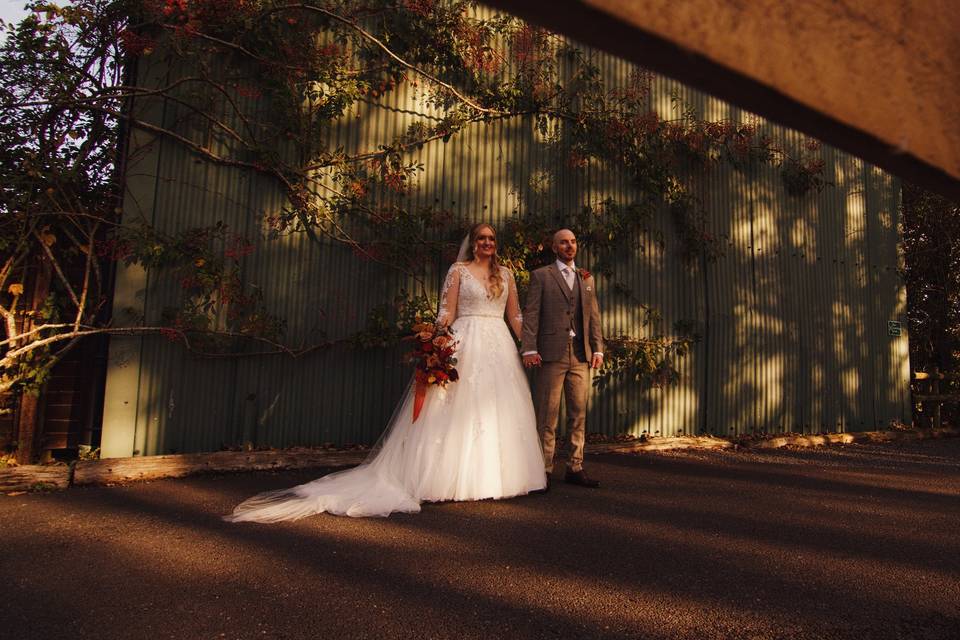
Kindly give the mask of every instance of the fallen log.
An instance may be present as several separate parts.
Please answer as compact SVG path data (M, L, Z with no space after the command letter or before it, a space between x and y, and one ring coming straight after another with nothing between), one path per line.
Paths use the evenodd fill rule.
M25 465L0 468L0 492L32 491L50 489L63 489L68 488L70 471L69 466L62 465Z
M658 437L645 440L639 440L623 442L587 444L586 449L587 453L599 454L604 453L625 453L645 451L654 451L691 448L714 449L730 448L734 446L733 442L723 439L710 436L679 436L675 437Z
M72 469L65 465L31 465L0 468L0 492L12 492L49 489L64 489L71 485L105 485L136 481L181 477L202 473L223 473L262 470L288 470L318 468L343 468L360 464L369 453L365 450L343 450L289 449L270 451L230 451L78 461ZM804 447L838 444L891 442L955 437L960 436L960 429L943 428L918 430L901 430L764 437L732 441L711 436L660 437L635 441L587 444L587 454L620 453L634 453L688 448L711 449L745 448L772 449L789 446Z
M787 446L806 447L832 444L877 443L932 439L960 436L960 430L952 428L939 428L941 429L894 430L822 434L816 435L802 435L778 436L753 440L745 440L738 443L742 448L773 449Z
M606 443L587 443L587 454L620 453L628 453L690 448L713 449L741 448L746 449L775 449L789 446L802 447L822 446L834 444L878 443L956 437L960 436L960 429L949 428L923 429L892 430L865 432L854 432L805 435L764 436L753 438L727 439L710 436L657 437L648 439Z
M72 483L79 485L97 485L180 477L201 473L217 473L262 470L285 470L315 468L336 468L353 466L363 461L368 451L292 450L239 452L227 451L204 453L102 459L77 462Z

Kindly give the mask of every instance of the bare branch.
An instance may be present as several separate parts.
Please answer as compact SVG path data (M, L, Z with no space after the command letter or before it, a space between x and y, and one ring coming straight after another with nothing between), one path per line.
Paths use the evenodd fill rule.
M0 306L0 315L2 315L6 332L9 337L0 344L7 343L13 344L22 337L17 335L16 325L15 308L17 297L15 297L10 309L8 310Z
M86 257L83 282L81 290L80 301L74 323L74 332L78 329L83 318L88 292L93 260L94 239L97 229L97 224L93 228L88 235L88 242L86 246Z
M13 271L28 254L28 252L22 250L27 247L28 240L36 227L36 220L31 218L27 223L27 227L18 239L17 244L0 270L0 288L2 288Z
M34 231L34 236L41 246L50 261L63 285L64 285L74 304L81 309L81 304L70 282L64 274L58 261L51 250L49 246L40 235L37 231Z
M429 136L397 145L384 150L366 152L343 158L339 160L316 164L305 167L305 171L318 170L343 163L350 164L385 157L388 153L395 152L401 153L441 139L454 132L439 132ZM503 112L493 117L480 115L471 117L464 121L457 133L468 125L482 122L486 123L516 117L535 114L537 112L529 111Z
M255 355L282 354L297 358L318 349L348 342L348 340L330 341L315 344L308 347L293 348L265 337L229 331L193 331L187 332L176 328L154 326L142 327L96 327L91 325L81 324L78 330L61 333L34 341L22 347L8 351L0 361L0 367L8 367L19 358L29 352L59 342L96 335L128 335L175 334L190 348L188 334L237 338L270 345L274 349L268 352L228 354L199 352L206 356L221 357L234 357Z
M270 66L279 67L294 70L299 69L299 66L283 64L274 59L266 59L235 43L212 36L199 31L192 31L191 36L203 39L231 49L240 53L252 59ZM161 27L172 32L176 32L180 27L174 25L164 24L160 24Z
M355 21L323 8L307 4L295 4L275 8L266 13L270 13L294 9L302 9L309 12L318 13L350 27L366 39L373 43L397 63L433 83L443 88L462 102L479 112L492 115L506 115L502 111L484 107L463 94L451 85L401 58L379 39L358 25Z
M99 106L91 106L90 109L101 110L128 121L131 125L156 134L175 140L197 155L213 163L224 166L249 169L261 174L274 177L289 189L293 190L293 185L278 168L223 157L216 154L206 147L170 130L135 118L125 113Z
M60 211L31 211L29 216L53 216L75 218L83 218L93 220L100 224L104 224L112 226L119 226L119 222L91 214L77 211L64 210Z
M152 89L148 89L137 86L121 85L108 86L103 88L103 93L84 97L74 97L66 100L62 99L52 100L47 99L35 101L13 103L11 107L20 108L40 106L69 105L79 105L91 102L95 103L107 100L120 100L137 97L148 97L156 95L164 95L183 84L191 82L209 82L205 79L192 76L187 76L176 80L163 87Z
M75 326L71 323L53 323L39 325L27 331L22 332L14 336L1 341L0 342L0 346L12 345L12 344L21 339L35 335L45 330L66 328ZM9 313L11 311L6 311L0 307L0 314Z

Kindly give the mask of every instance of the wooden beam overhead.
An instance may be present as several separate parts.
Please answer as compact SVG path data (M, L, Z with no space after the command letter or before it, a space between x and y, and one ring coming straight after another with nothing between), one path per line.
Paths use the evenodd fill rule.
M490 5L688 84L790 128L797 129L877 165L905 179L960 201L960 7L954 0L675 0L488 0Z

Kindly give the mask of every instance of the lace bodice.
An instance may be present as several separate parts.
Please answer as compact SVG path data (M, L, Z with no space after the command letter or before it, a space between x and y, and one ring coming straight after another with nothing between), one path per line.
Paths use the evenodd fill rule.
M460 284L458 304L458 316L475 315L487 315L501 317L505 309L507 293L507 282L504 282L499 297L495 298L491 297L487 287L487 282L481 282L465 267L461 265L455 265L460 273ZM501 278L505 280L503 271L508 271L501 266Z
M486 283L475 277L464 264L454 263L449 270L441 294L441 304L438 321L452 323L457 317L472 316L485 316L503 318L506 309L510 322L523 322L520 314L515 282L512 273L505 267L499 267L504 286L497 297L491 296Z

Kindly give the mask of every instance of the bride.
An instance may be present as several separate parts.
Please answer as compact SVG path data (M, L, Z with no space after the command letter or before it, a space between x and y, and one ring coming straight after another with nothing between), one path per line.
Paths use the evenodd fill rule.
M361 466L325 476L293 488L259 494L241 503L225 520L268 522L297 519L321 512L358 517L387 516L394 512L419 512L421 502L509 498L546 488L542 453L527 380L515 345L503 316L519 340L522 322L515 281L510 271L497 263L495 229L484 222L473 227L462 243L458 260L450 267L443 286L438 323L449 324L457 344L459 382L429 389L417 422L412 422L413 384L409 387L379 441Z

